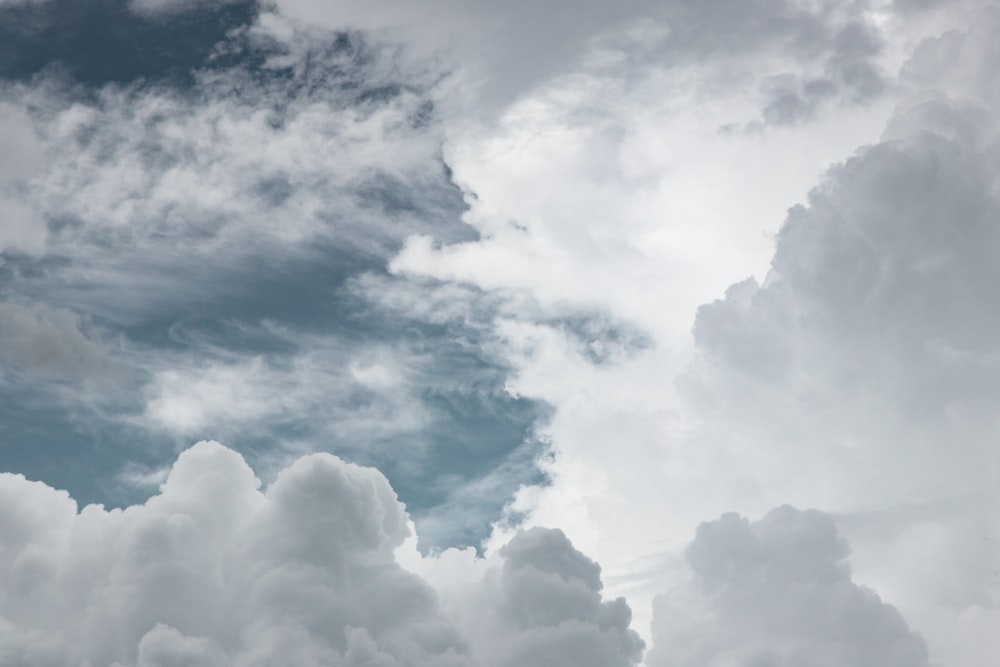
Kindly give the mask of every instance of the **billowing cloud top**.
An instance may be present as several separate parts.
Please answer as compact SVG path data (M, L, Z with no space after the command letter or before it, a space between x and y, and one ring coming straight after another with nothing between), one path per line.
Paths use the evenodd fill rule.
M900 614L871 591L852 583L846 560L848 549L830 517L814 511L801 512L785 505L752 523L737 514L727 514L715 521L701 525L686 554L694 574L692 581L655 600L654 633L659 644L646 663L652 667L711 665L772 665L776 667L807 665L818 667L884 665L915 667L929 664L923 640L910 631Z
M602 601L600 568L575 549L561 531L536 528L518 535L499 555L482 584L461 592L477 602L461 620L447 617L432 586L396 562L395 552L408 534L408 517L383 474L322 453L303 457L281 472L265 491L241 455L214 442L201 442L180 455L158 493L142 505L108 511L92 504L79 511L68 494L9 473L0 476L0 528L4 536L0 557L0 659L7 665L127 665L165 667L172 665L390 665L454 667L477 665L633 665L641 654L642 642L629 627L631 613L623 600Z

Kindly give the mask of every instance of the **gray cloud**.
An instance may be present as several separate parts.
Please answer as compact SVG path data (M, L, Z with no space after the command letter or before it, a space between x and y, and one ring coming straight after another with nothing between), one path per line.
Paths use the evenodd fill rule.
M972 28L925 41L903 69L901 81L914 95L894 112L879 143L865 147L831 171L803 205L792 208L778 236L769 276L760 284L751 279L731 286L724 298L699 310L693 333L704 363L685 380L684 391L707 421L701 431L719 443L754 443L754 454L743 460L744 473L754 481L758 503L807 503L850 516L871 511L883 513L880 532L851 534L865 574L892 588L901 605L935 648L953 644L952 633L973 632L962 618L993 618L996 583L997 551L993 545L1000 505L996 492L996 401L1000 394L1000 319L992 305L1000 278L995 259L1000 250L996 92L995 53L1000 14L989 9ZM979 665L991 650L984 634L963 649L942 649L958 664ZM906 561L914 547L922 553L922 566L887 567L886 561ZM923 505L922 513L901 511ZM927 535L919 545L911 535Z
M868 2L833 2L803 3L790 0L715 0L708 2L681 0L665 3L635 0L613 3L550 2L543 5L522 1L499 4L482 0L461 3L433 2L416 7L400 1L338 3L336 7L312 0L282 0L276 4L279 14L307 26L319 25L336 30L361 30L405 45L411 56L450 71L457 83L446 87L441 101L471 114L492 115L551 78L570 72L596 43L637 26L656 26L650 39L636 40L625 48L632 68L641 62L658 70L696 66L701 76L713 81L752 80L764 67L772 75L795 79L796 113L789 113L788 91L779 96L764 90L765 122L783 124L804 120L822 101L832 97L850 104L867 102L883 92L887 82L878 62L884 43L878 29L870 20ZM202 3L186 0L143 0L132 5L142 12L178 12ZM299 30L281 31L290 39L299 39ZM265 24L281 23L282 18L265 18ZM635 70L619 74L634 78Z
M900 614L873 592L852 582L847 562L848 548L831 518L818 512L782 507L753 522L733 513L701 525L686 554L694 579L657 599L654 604L654 646L646 663L652 667L691 667L705 665L843 667L884 666L915 667L929 664L926 649L920 637L911 632Z
M632 613L623 598L603 602L600 593L602 586L599 566L574 548L566 536L559 530L533 528L518 535L499 552L504 559L500 583L501 606L500 625L513 635L495 647L500 656L495 664L506 666L537 664L565 667L615 667L636 664L645 646L636 633L629 629Z
M79 511L69 495L16 475L0 474L0 573L0 655L21 664L106 664L166 667L173 665L246 666L272 664L360 666L467 667L477 664L634 665L642 644L628 626L631 615L623 601L601 602L599 567L577 551L559 531L533 530L518 537L505 549L498 588L485 580L475 589L481 605L459 623L448 618L430 585L396 563L395 550L408 534L407 515L385 478L375 470L347 464L325 453L304 457L285 469L266 490L237 452L204 441L181 454L158 493L144 504L110 512L94 505ZM464 625L491 628L489 637L462 635Z
M30 201L25 201L22 190L25 181L41 167L41 148L28 114L13 105L2 103L0 107L0 252L12 250L33 255L41 254L45 247L47 231L44 221Z
M41 378L62 379L82 379L108 369L108 362L104 348L83 333L79 316L68 310L50 308L42 304L27 305L14 302L0 302L0 364Z

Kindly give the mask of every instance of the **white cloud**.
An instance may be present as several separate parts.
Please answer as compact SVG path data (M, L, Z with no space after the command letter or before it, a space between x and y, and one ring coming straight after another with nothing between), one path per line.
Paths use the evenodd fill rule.
M478 602L462 619L449 619L430 584L398 565L394 553L408 534L408 517L385 478L375 470L351 465L325 453L304 457L285 469L265 491L239 454L214 443L202 442L181 454L158 493L143 504L110 511L91 505L79 512L69 495L16 475L0 474L0 573L0 655L23 664L137 665L142 667L296 665L451 667L518 664L568 664L621 665L634 665L642 645L628 628L629 613L624 601L601 601L599 567L574 549L562 533L537 529L517 537L501 555L501 567L465 592ZM490 634L463 635L466 629L489 627Z
M311 426L339 442L341 447L375 450L380 442L401 434L419 432L435 419L420 397L421 388L433 381L433 360L418 351L399 346L391 350L384 345L350 343L333 337L300 335L274 328L269 331L297 349L293 353L252 357L196 345L199 354L189 353L180 358L167 354L143 363L153 374L143 393L144 411L135 420L144 427L183 438L196 437L208 432L229 436L247 432L247 428L274 429L295 424L308 415L323 415Z
M701 525L686 552L693 578L654 602L653 632L656 643L646 660L649 667L741 666L802 667L928 666L927 650L919 636L910 631L899 612L873 592L853 583L847 561L848 547L831 518L815 511L800 512L786 505L753 522L733 513Z

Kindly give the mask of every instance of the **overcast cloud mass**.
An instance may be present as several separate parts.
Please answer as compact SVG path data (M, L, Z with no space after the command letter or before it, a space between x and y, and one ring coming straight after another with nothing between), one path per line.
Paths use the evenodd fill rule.
M0 666L197 667L984 667L1000 657L1000 313L1000 9L992 0L736 0L512 1L0 0Z

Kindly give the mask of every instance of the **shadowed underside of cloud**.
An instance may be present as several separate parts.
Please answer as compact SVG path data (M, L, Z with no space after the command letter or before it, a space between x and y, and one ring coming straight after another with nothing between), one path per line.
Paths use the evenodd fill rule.
M0 658L6 665L136 665L141 667L250 665L455 667L477 665L623 666L636 664L643 644L629 627L630 613L623 600L602 601L599 567L574 549L561 532L536 529L514 538L481 583L462 593L478 603L472 616L449 619L430 585L395 562L394 552L408 534L408 517L385 478L373 469L348 464L326 453L306 456L284 469L266 491L239 454L215 443L203 442L182 453L158 493L143 504L109 512L96 505L79 511L68 494L8 473L0 477Z

